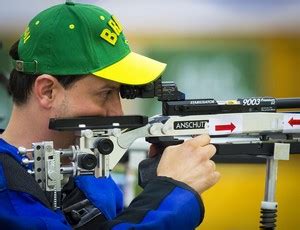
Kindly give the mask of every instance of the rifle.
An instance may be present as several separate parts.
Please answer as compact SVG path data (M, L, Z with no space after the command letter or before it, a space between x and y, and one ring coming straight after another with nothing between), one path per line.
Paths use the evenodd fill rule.
M121 86L120 93L123 98L132 99L137 97L146 98L157 98L162 104L162 114L151 117L141 116L85 117L54 119L50 119L49 128L60 131L73 131L77 137L77 144L67 149L54 150L52 141L33 143L33 149L18 148L20 153L32 152L34 157L32 161L24 160L24 164L34 163L34 175L41 188L53 198L53 209L59 208L59 194L65 182L67 177L81 175L109 176L109 170L112 170L133 142L140 137L145 138L148 142L160 145L164 147L181 143L187 138L191 138L195 135L208 134L213 137L213 143L217 149L216 155L226 156L241 156L261 157L266 159L267 169L266 174L265 197L261 205L261 229L275 229L276 223L277 202L275 202L275 194L278 165L278 160L289 160L289 154L300 153L300 114L293 112L280 112L280 109L300 109L300 98L283 98L279 99L268 97L241 98L236 100L218 101L211 99L192 99L186 100L184 93L180 92L174 82L162 82L160 78L150 84L139 86L131 86L125 85ZM147 159L140 165L139 172L140 185L144 186L151 177L155 176L155 170L160 158ZM61 157L67 157L71 160L71 164L61 165Z

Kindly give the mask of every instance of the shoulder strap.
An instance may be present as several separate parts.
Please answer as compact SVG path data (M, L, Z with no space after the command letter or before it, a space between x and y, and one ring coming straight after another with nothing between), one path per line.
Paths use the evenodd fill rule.
M30 194L32 196L37 199L48 208L51 208L50 204L44 192L43 191L32 176L15 160L10 156L8 154L0 153L0 163L2 163L7 183L8 188L12 190L23 192Z

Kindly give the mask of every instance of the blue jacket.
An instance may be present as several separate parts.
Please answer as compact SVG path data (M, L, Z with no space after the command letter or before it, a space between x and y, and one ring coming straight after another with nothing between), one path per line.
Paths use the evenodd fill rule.
M133 200L129 207L122 209L122 194L118 187L111 178L96 178L92 176L80 176L75 179L75 184L93 205L101 212L104 217L103 222L99 225L99 229L187 229L193 229L201 223L204 216L204 208L201 200L198 194L185 184L165 177L159 177L149 182L141 194ZM0 161L0 229L73 229L61 210L54 211L47 207L39 200L24 191L17 191L13 189L7 181L6 174L8 169ZM18 154L18 150L0 138L0 154L7 154L21 165L22 156Z

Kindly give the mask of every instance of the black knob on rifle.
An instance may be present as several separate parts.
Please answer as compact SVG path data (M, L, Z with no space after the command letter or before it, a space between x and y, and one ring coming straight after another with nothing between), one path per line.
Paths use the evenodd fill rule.
M104 137L103 139L99 139L96 143L96 147L100 153L106 155L110 154L113 150L114 149L114 145L112 141L109 139L105 139Z
M88 170L93 170L97 165L97 159L95 155L91 154L82 154L78 155L78 166L83 169Z

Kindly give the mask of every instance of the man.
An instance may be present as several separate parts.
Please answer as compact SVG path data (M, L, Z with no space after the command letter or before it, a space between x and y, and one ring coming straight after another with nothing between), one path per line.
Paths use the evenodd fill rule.
M74 135L70 132L59 132L48 129L49 118L85 116L109 116L122 115L119 91L120 84L139 85L149 83L161 75L166 65L132 52L123 34L121 25L116 18L104 10L95 6L68 2L45 10L33 18L20 40L12 47L10 54L14 60L15 68L11 74L9 85L14 101L14 106L10 121L0 140L0 226L9 229L68 229L72 228L86 229L193 229L201 223L205 211L199 195L215 184L221 175L215 170L215 164L210 159L216 151L207 135L199 136L180 145L166 148L157 169L158 177L149 182L142 193L135 199L127 209L122 210L122 196L119 189L111 178L96 178L92 176L78 176L64 187L63 212L59 210L54 211L49 208L49 203L40 192L38 195L39 186L23 173L30 167L22 165L22 157L16 147L22 146L30 148L33 142L52 140L56 148L65 148L74 143ZM77 208L84 202L84 207Z

